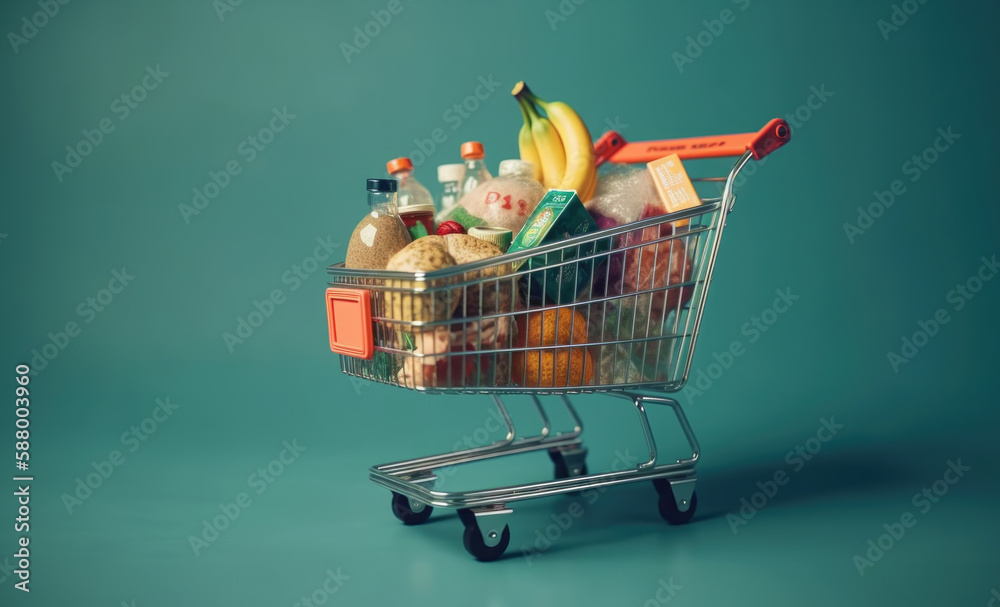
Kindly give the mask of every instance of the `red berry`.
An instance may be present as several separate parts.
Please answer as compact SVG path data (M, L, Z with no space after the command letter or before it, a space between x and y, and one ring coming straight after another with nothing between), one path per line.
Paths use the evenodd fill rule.
M449 234L466 234L466 229L461 224L455 221L449 220L441 223L436 230L436 235L443 236Z

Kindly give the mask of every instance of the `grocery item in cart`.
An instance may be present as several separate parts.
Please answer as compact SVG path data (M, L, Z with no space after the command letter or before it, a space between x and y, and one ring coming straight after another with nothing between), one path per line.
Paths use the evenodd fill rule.
M460 149L461 155L465 163L465 172L462 183L461 194L463 196L473 190L481 184L491 179L492 177L485 165L483 144L477 141L470 141L462 144Z
M597 175L593 142L585 123L573 108L563 101L547 102L537 96L522 81L516 83L511 93L519 103L525 123L518 135L518 142L521 158L532 162L541 168L542 182L546 187L564 190L574 190L582 201L590 200L597 183Z
M670 224L663 223L653 226L632 230L618 237L606 262L595 271L592 293L601 300L590 307L592 318L590 339L604 343L619 342L603 346L599 361L601 381L615 377L614 383L623 383L622 377L644 376L643 381L655 380L656 365L668 353L663 349L670 346L660 338L670 333L669 323L690 299L694 288L691 282L693 278L693 253L684 242L694 237L673 236L674 230Z
M413 164L409 158L401 157L389 161L386 166L388 173L398 181L398 207L400 216L410 232L413 239L433 234L435 230L434 222L435 210L433 198L427 188L418 182L414 175Z
M441 236L445 236L449 234L463 234L467 233L466 228L456 221L447 220L442 222L437 226L436 235Z
M510 378L509 353L493 351L499 347L505 347L511 336L505 336L502 341L497 341L496 334L479 336L477 322L470 322L458 328L454 326L440 326L419 331L412 338L413 350L406 354L396 378L398 383L409 388L456 388L506 385Z
M590 200L584 203L585 207L594 219L599 229L606 229L635 222L642 218L660 215L666 212L653 184L652 177L648 171L627 165L617 164L607 164L600 170L600 177L593 196Z
M389 280L390 289L385 294L388 313L392 319L409 323L448 320L461 305L463 317L478 314L482 302L500 301L499 307L512 305L509 296L506 302L502 301L502 288L487 293L482 291L482 286L477 284L451 286L455 282L440 284L427 281L405 280ZM466 234L449 234L445 236L428 236L414 241L395 254L387 263L385 270L404 272L431 272L500 255L500 251L494 246ZM462 283L496 275L500 271L492 267L478 271L471 271L461 276Z
M532 301L546 301L558 305L572 303L582 288L590 282L592 263L564 263L569 260L606 249L607 240L584 243L575 251L557 251L531 258L521 264L530 270L526 277L527 300ZM597 226L574 191L549 190L528 219L523 229L517 234L508 250L509 253L519 252L553 242L596 231Z
M566 387L587 385L591 382L594 370L592 356L588 349L588 317L573 307L551 307L518 315L515 342L517 348L512 357L511 377L516 384L526 387Z
M462 197L457 206L445 218L459 222L467 228L478 226L490 226L507 228L516 234L522 227L546 192L545 188L531 177L533 169L529 163L515 159L501 161L500 176L484 182Z
M439 289L435 294L417 292L416 283L408 281L390 281L390 287L403 289L408 292L387 292L388 307L393 318L406 321L430 321L454 318L450 324L425 327L403 322L396 329L400 334L399 347L407 352L397 377L401 384L411 387L455 387L502 384L509 381L509 356L491 351L510 345L514 328L511 314L517 307L517 289L513 281L502 276L504 269L497 265L480 270L470 270L459 275L460 287ZM414 242L389 263L389 269L417 271L451 261L456 265L463 265L500 255L501 251L493 245L466 234L451 234L444 237L426 237Z
M668 213L676 212L699 205L701 201L677 154L672 154L663 158L647 163L647 167L653 179L653 183ZM690 219L682 219L674 222L675 228L686 226Z
M464 179L466 168L463 163L441 165L437 168L438 180L442 185L443 189L440 207L438 214L438 221L441 221L446 214L456 205L461 197L461 190Z
M513 238L512 230L506 228L491 226L477 226L469 229L468 234L475 237L495 245L503 252L507 252Z
M367 179L369 212L361 221L354 230L348 244L345 263L345 268L364 269L384 269L390 258L411 242L411 235L397 213L397 181L389 179Z
M428 189L419 182L414 175L414 167L410 158L400 157L387 162L386 169L390 176L398 181L398 206L400 210L417 205L434 205L433 198Z

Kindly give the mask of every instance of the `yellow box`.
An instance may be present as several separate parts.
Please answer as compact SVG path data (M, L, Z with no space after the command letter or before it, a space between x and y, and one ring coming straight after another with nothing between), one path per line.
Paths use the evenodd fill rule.
M701 201L677 154L670 155L648 163L647 167L651 174L655 186L668 214L699 205ZM685 226L690 222L687 218L674 223L675 227Z

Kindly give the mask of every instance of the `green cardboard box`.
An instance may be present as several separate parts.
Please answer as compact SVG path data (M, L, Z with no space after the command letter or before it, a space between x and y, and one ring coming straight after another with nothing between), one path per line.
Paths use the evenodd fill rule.
M539 203L508 249L508 253L523 251L583 234L597 231L598 227L574 191L550 189ZM580 289L590 280L594 264L594 260L558 265L562 262L577 258L577 251L575 247L569 250L556 251L526 260L527 268L533 271L528 275L528 300L542 298L553 304L562 305L574 302ZM590 255L599 250L608 250L608 242L583 244L578 248L581 255Z

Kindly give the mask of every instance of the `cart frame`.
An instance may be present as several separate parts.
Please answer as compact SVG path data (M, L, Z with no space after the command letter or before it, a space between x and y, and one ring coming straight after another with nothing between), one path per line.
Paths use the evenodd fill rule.
M701 454L698 442L679 402L660 394L643 394L647 391L674 393L685 385L692 363L696 342L726 220L735 205L734 180L749 159L759 159L788 141L791 134L786 122L776 118L757 133L628 145L618 133L605 134L597 143L598 158L639 162L661 156L665 142L681 148L680 158L722 157L742 151L726 177L699 178L693 181L723 183L721 198L705 199L700 206L598 233L602 238L683 220L709 219L698 228L708 241L700 245L698 264L691 286L695 289L681 334L674 328L669 346L671 372L653 381L628 382L591 386L567 382L566 386L479 385L452 387L410 385L406 387L431 393L490 393L506 428L505 437L487 445L370 467L370 480L392 491L393 514L408 526L426 522L434 508L456 509L466 529L463 538L466 549L479 560L494 560L503 554L510 542L509 523L513 502L647 480L652 481L659 495L659 513L671 524L687 523L693 517L697 504L695 467ZM632 402L649 452L649 459L629 469L588 474L585 461L587 453L581 438L584 425L567 395L600 391ZM444 491L435 488L437 469L503 456L547 450L556 467L556 479L473 491ZM690 457L662 462L646 410L651 405L671 407L690 449ZM353 289L380 288L402 277L397 272L345 270L340 263L329 267L332 287ZM510 393L528 394L541 421L540 432L520 437L501 396ZM402 275L405 279L427 281L461 278L498 262L517 262L518 256L509 255L434 273ZM569 431L555 432L540 395L557 395L574 426ZM400 385L392 378L372 377L363 359L341 355L341 369L345 374ZM593 241L595 235L583 235L521 254L533 256L580 246ZM668 285L672 289L689 285L683 283ZM372 305L366 294L361 305ZM589 257L577 255L574 264ZM333 321L331 312L331 338L333 342ZM514 349L496 349L502 354Z

